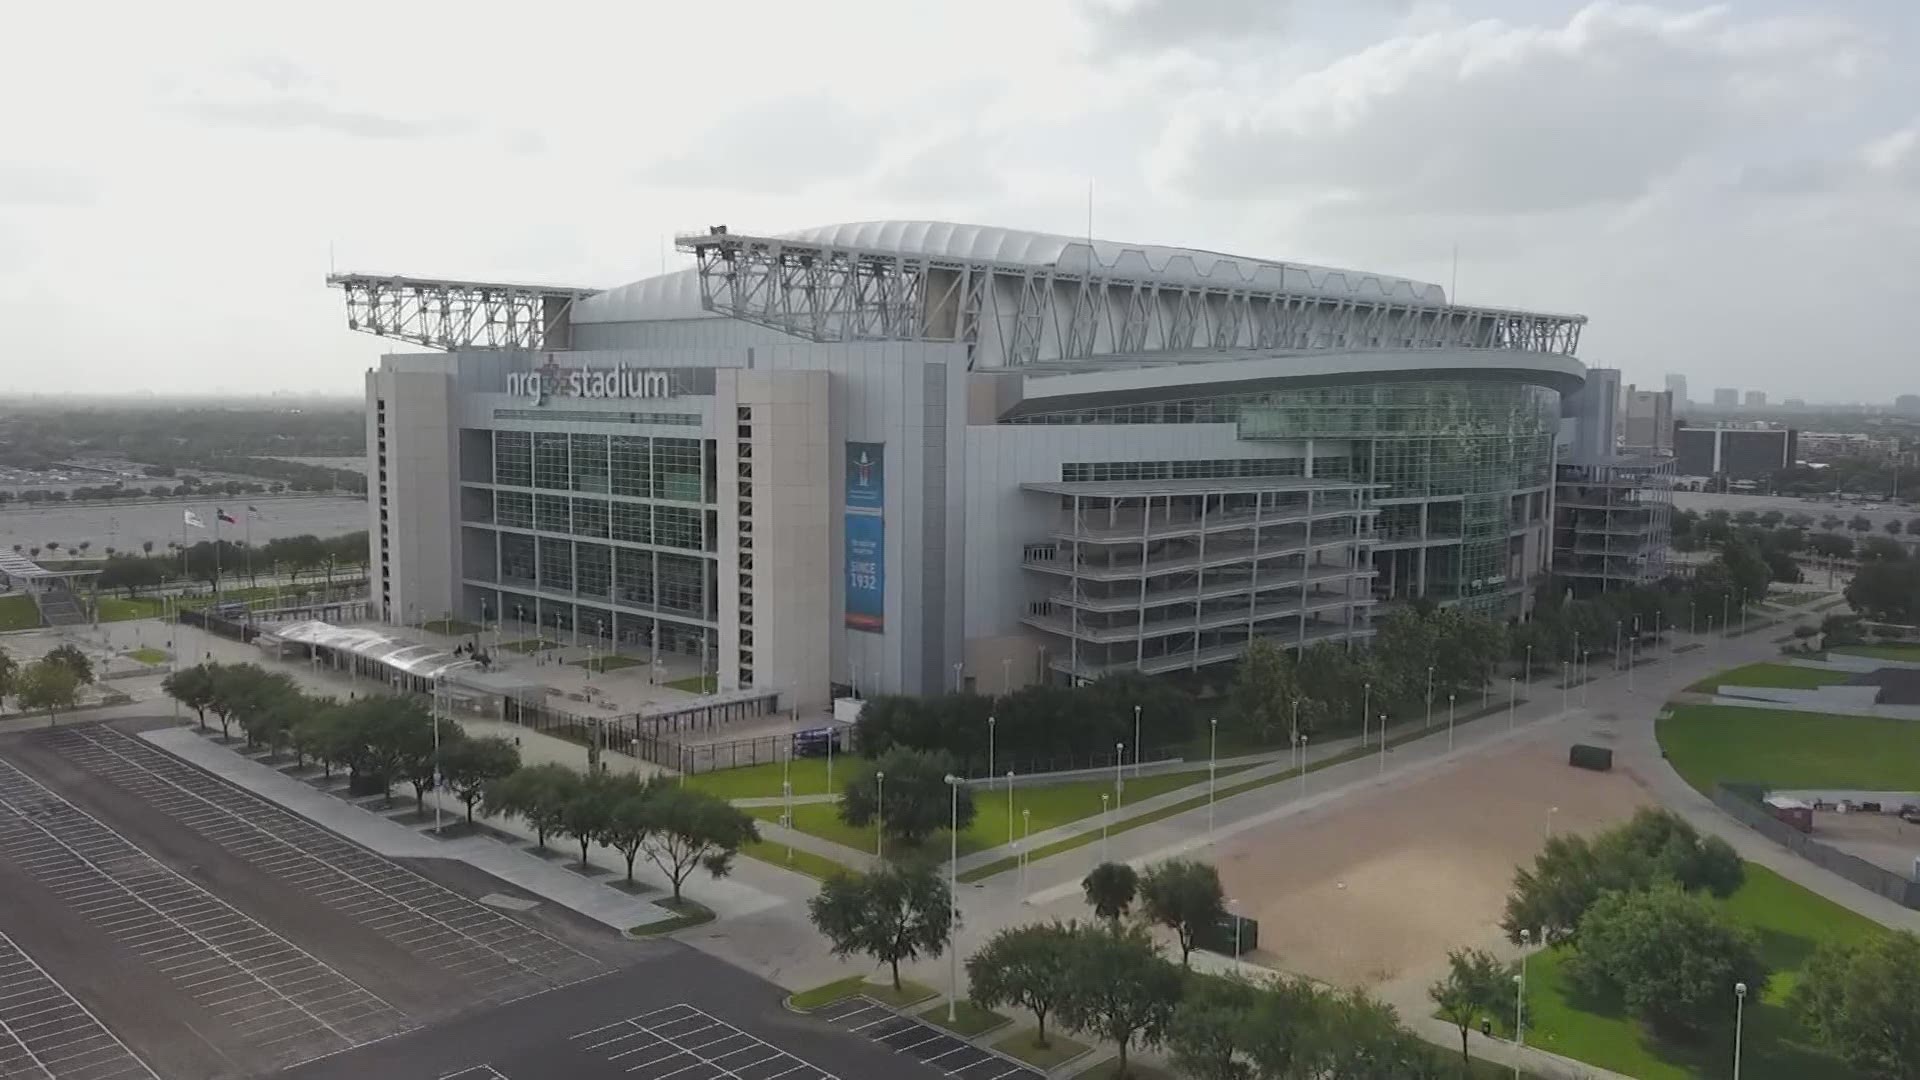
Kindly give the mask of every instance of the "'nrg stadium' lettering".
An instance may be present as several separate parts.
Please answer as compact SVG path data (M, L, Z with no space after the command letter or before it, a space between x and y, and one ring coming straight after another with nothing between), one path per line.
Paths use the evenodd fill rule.
M664 371L629 368L622 363L610 369L595 370L590 367L564 369L550 356L546 364L532 371L508 373L507 392L512 395L532 399L535 404L544 405L553 397L568 397L598 399L635 399L670 398L676 396L676 389L669 373Z

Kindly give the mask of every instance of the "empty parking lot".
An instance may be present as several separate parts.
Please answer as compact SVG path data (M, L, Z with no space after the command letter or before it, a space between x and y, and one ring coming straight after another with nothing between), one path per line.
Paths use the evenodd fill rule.
M0 932L0 1076L52 1077L56 1080L158 1080L152 1070L7 935Z
M867 997L857 996L844 999L821 1010L819 1015L838 1026L926 1064L944 1074L964 1080L1042 1080L1045 1074L1021 1063L969 1043L932 1024L896 1012Z

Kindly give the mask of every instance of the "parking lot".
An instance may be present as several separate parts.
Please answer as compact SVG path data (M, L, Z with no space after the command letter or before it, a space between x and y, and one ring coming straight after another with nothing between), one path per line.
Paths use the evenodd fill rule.
M826 1007L817 1014L832 1023L917 1060L946 1075L967 1080L1043 1080L1044 1072L971 1044L934 1025L894 1011L869 998L854 995Z
M339 837L298 816L186 764L131 735L107 727L79 727L46 734L44 743L84 771L138 797L143 803L357 923L455 980L461 994L480 1002L507 999L590 975L601 969L600 963L577 949Z
M8 936L0 932L0 1076L50 1076L65 1080L157 1080L155 1073Z
M692 1005L676 1004L575 1033L570 1037L579 1053L617 1064L635 1080L717 1080L724 1077L746 1080L837 1080L825 1071Z

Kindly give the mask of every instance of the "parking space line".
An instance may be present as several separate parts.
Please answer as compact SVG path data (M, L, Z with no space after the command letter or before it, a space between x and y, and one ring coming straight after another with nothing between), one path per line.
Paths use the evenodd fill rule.
M953 1078L972 1073L983 1064L1003 1066L1003 1070L987 1076L987 1080L1005 1080L1016 1077L1026 1080L1042 1080L1044 1073L997 1052L974 1044L920 1018L896 1012L863 995L856 995L824 1008L816 1014L833 1025L865 1037L897 1053L904 1054ZM879 1014L878 1019L868 1019L873 1012Z
M779 1047L691 1005L676 1004L570 1035L580 1051L611 1062L654 1051L666 1051L629 1065L626 1070L638 1080L666 1080L680 1076L727 1077L736 1080L775 1080L795 1074L795 1080L838 1080L833 1075ZM791 1061L787 1067L770 1073L764 1070ZM625 1045L632 1039L646 1039L639 1045Z
M51 1080L87 1074L89 1080L142 1077L158 1080L158 1076L84 1005L50 975L8 935L0 931L0 971L8 988L23 988L6 999L32 996L24 1004L35 1007L22 1013L17 1006L0 1001L0 1048L16 1045L35 1069ZM85 1049L74 1049L92 1043Z

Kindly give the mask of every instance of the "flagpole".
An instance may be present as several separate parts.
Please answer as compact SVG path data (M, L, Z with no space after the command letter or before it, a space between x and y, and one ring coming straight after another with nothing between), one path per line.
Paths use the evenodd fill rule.
M245 571L248 577L250 586L255 584L251 570L251 521L253 516L249 506L248 515L244 524L246 550L244 554L245 564Z
M214 583L214 604L219 605L221 593L220 536L219 527L222 510L216 506L215 520L213 526Z

